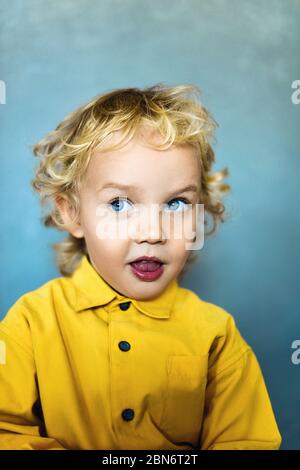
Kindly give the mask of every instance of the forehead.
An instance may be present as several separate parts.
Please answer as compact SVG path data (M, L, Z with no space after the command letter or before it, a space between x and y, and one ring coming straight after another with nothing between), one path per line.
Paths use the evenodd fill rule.
M121 148L110 150L98 149L93 152L87 171L85 179L88 186L92 187L105 185L108 182L114 181L136 186L140 185L142 190L148 186L175 186L185 184L199 184L200 176L200 171L199 158L194 147L188 144L180 145L174 145L165 150L159 150L154 148L149 145L148 134L138 135ZM159 141L160 136L151 133L151 142ZM114 140L118 142L117 137L119 136L114 136Z

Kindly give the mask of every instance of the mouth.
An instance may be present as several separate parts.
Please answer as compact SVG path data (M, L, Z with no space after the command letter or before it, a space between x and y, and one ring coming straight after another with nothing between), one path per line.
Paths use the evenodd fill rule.
M148 257L144 256L138 258L132 262L128 263L131 265L133 273L141 280L146 281L152 281L156 279L162 275L164 262L158 258L154 257Z
M129 263L129 264L138 263L151 263L151 262L155 263L164 264L164 262L160 259L156 257L142 256L140 257Z

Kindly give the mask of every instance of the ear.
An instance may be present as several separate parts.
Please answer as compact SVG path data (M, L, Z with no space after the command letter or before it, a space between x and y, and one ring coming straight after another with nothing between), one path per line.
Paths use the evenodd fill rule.
M82 238L84 235L83 231L79 222L74 222L73 219L75 212L74 208L72 207L70 202L66 196L57 195L54 200L56 208L57 208L64 223L67 231L69 231L74 237L78 238Z

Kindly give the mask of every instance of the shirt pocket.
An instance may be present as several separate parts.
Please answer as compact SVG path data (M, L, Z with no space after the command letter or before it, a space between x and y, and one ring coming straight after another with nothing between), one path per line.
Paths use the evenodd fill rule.
M207 382L208 355L172 355L167 358L167 388L163 403L163 409L160 423L162 429L170 440L177 443L189 443L195 446L199 438L201 428L205 398L205 390Z

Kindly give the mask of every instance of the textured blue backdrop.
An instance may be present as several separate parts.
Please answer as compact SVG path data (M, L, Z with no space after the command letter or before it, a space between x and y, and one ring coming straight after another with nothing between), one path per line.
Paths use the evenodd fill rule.
M233 192L227 200L231 219L216 236L207 241L200 253L201 260L183 280L183 285L195 291L204 299L222 306L233 314L244 337L252 346L260 361L283 439L282 449L300 449L300 367L291 363L291 342L300 338L299 302L299 251L300 229L299 215L300 135L300 106L291 103L291 82L300 78L300 0L188 0L143 1L139 0L64 1L12 0L0 6L0 79L5 81L7 89L6 105L0 105L1 259L1 282L0 317L24 293L59 275L49 245L65 235L41 226L38 199L29 186L36 162L29 147L55 126L65 114L95 95L116 87L151 85L159 81L168 84L196 83L203 89L202 99L219 123L215 148L217 159L216 170L228 164Z

